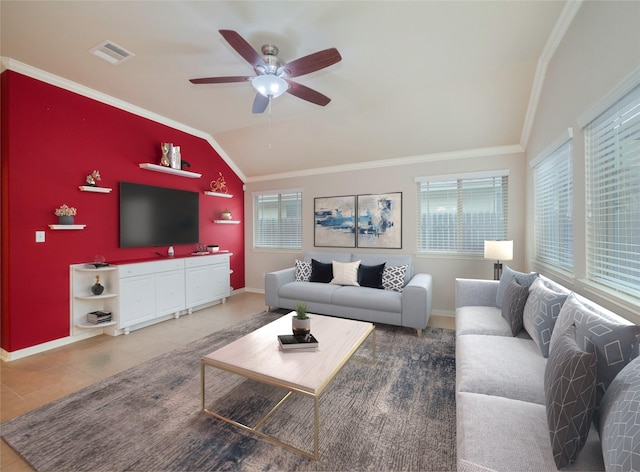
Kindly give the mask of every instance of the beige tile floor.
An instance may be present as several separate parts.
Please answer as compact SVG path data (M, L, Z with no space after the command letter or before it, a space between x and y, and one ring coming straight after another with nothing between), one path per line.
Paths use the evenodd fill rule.
M175 319L132 332L128 335L114 337L101 335L11 362L0 362L0 421L6 421L150 359L248 318L265 309L264 295L246 292L230 297L227 302ZM32 470L4 441L0 441L0 471L5 472L19 472ZM429 326L454 329L454 318L431 315Z

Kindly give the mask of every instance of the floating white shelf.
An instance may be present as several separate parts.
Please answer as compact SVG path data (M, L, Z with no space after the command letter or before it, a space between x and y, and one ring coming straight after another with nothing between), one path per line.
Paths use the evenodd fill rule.
M109 193L113 190L110 188L99 187L91 186L79 186L80 191L99 193Z
M107 322L95 324L83 323L79 323L75 325L76 328L87 329L93 329L106 327L115 325L117 323L114 321L110 321L112 322Z
M226 198L232 198L233 196L232 194L228 194L224 193L209 191L204 191L204 194L210 196Z
M160 165L153 164L149 163L140 163L139 166L140 168L157 172L165 173L191 178L200 178L202 174L172 168Z
M217 219L212 221L215 223L220 224L239 224L242 222L238 220L219 220Z
M84 229L87 225L65 225L55 224L51 224L49 225L48 225L50 229L55 230L80 230Z
M88 300L103 299L112 298L117 296L117 294L113 293L104 293L100 295L92 295L94 294L86 295L75 295L74 298L82 300Z
M88 263L87 263L85 267L79 266L75 268L75 270L89 272L103 272L117 270L117 266L112 266L110 265L97 268L92 265L94 264Z

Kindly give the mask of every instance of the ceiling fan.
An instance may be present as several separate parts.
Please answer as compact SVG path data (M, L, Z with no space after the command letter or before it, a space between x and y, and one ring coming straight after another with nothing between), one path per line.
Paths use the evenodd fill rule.
M250 81L257 93L252 108L252 113L263 113L272 99L287 92L299 98L324 107L332 100L326 96L312 89L289 79L320 70L336 63L342 59L336 48L327 49L308 55L284 64L278 57L278 48L274 45L266 44L261 47L263 55L259 54L241 35L232 30L218 30L224 39L252 66L257 75L253 76L237 76L190 79L192 84L206 84Z

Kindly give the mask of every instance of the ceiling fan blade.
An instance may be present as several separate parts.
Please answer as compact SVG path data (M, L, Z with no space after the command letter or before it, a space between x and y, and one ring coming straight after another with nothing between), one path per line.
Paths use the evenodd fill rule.
M249 80L253 78L252 76L230 76L226 77L212 77L206 78L190 79L189 81L194 84L205 84L224 83L241 82Z
M307 74L325 68L338 62L342 59L336 48L332 48L314 53L292 61L284 65L279 69L289 71L288 77L295 77Z
M241 36L236 32L232 30L219 30L219 32L232 48L237 52L255 69L259 66L266 67L263 57Z
M269 98L264 96L259 93L257 93L253 103L252 112L252 113L256 114L263 113L266 109L269 102Z
M315 104L322 106L326 106L331 100L330 98L310 88L296 82L291 81L287 80L287 81L290 86L287 92L297 97Z

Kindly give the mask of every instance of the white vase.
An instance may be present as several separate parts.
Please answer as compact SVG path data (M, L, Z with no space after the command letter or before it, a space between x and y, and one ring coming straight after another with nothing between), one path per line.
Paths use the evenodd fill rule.
M294 335L305 335L310 333L310 328L311 318L307 317L307 318L302 320L295 317L295 314L292 319L292 330Z

